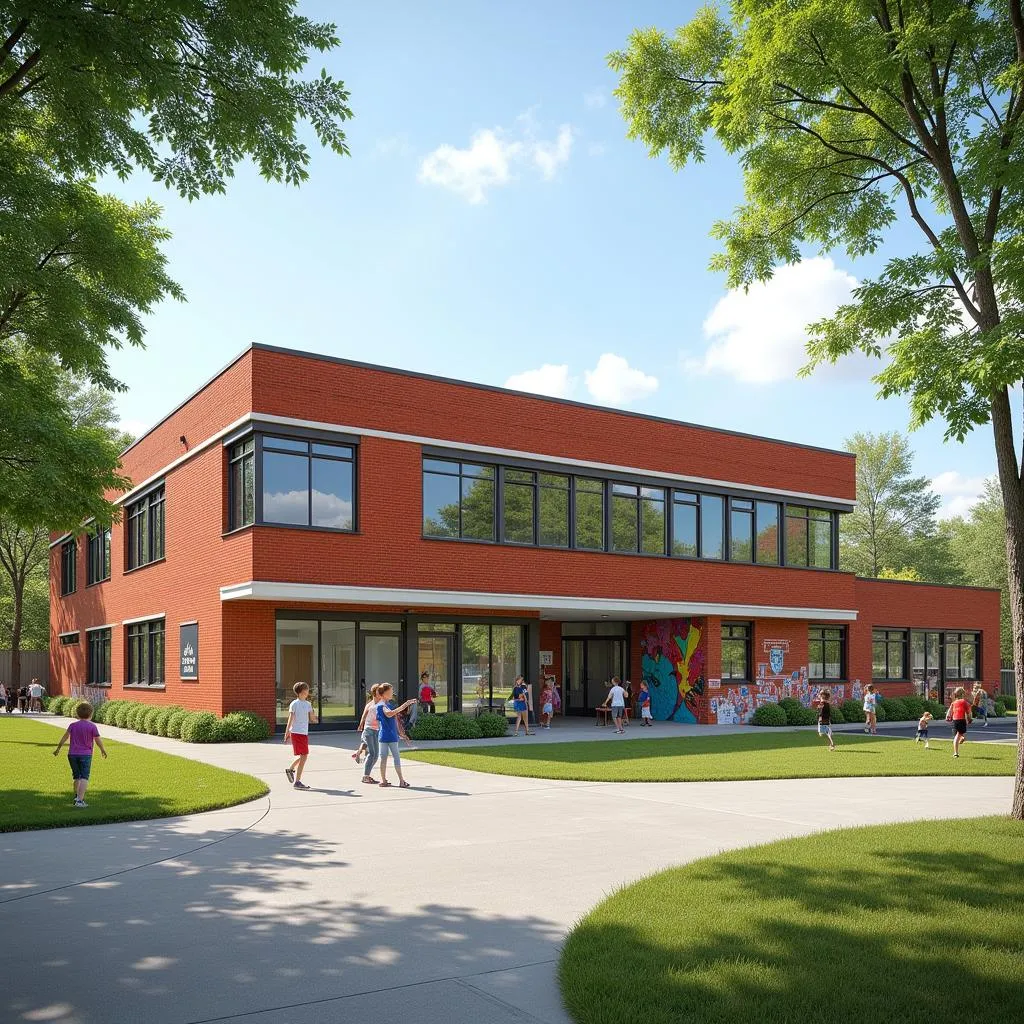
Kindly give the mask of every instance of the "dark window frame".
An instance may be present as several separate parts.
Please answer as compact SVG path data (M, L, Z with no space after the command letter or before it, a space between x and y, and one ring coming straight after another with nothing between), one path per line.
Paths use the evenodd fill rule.
M228 531L238 530L256 524L257 489L256 454L256 437L251 434L226 447L228 471ZM247 473L252 477L252 507L247 519L244 494L245 478ZM236 521L235 510L236 498L239 486L243 487L242 508L242 522ZM236 481L236 470L242 479Z
M440 540L453 540L492 544L499 543L498 539L504 526L502 477L501 467L492 463L468 459L453 460L426 457L422 460L420 489L421 501L421 530L424 538ZM425 484L428 475L457 481L458 501L458 515L457 536L426 533L426 520ZM466 499L465 481L488 480L491 485L491 538L466 536L464 522L464 506ZM438 464L445 463L455 468L451 471L426 466L427 461ZM480 469L489 470L490 476L475 472Z
M79 631L73 631L68 633L58 634L59 646L74 646L79 644L80 640L80 636Z
M838 521L836 512L813 505L800 504L796 502L785 502L782 519L783 525L783 564L790 567L820 570L834 570L838 569L837 554ZM812 524L829 522L829 566L820 566L813 563L814 549ZM789 526L790 520L803 523L803 552L804 562L792 562Z
M125 687L164 687L166 675L166 625L164 616L128 624L125 629L125 658L126 662Z
M112 641L112 629L107 627L87 631L87 686L110 687L112 679L112 663L111 659Z
M87 586L93 586L109 580L111 576L111 533L110 526L91 530L87 537Z
M909 650L909 629L901 628L873 627L872 632L872 682L909 682L910 676L908 660ZM882 644L885 650L885 669L883 675L877 675L875 671L875 648L876 644ZM900 673L894 674L891 665L891 656L892 648L898 645L902 646L902 669Z
M126 573L163 560L166 553L166 503L165 484L162 482L126 505L124 514L126 556L125 561Z
M753 625L748 621L723 621L721 625L721 642L722 646L720 679L724 682L751 681ZM743 674L734 673L734 660L732 655L726 660L726 643L732 645L742 643L743 659Z
M76 537L62 542L60 551L61 565L61 597L69 596L77 591L77 563L78 547Z
M254 482L255 494L254 525L322 531L340 534L353 534L359 532L358 506L359 446L347 437L330 437L293 433L286 431L258 431L254 436ZM265 456L267 452L306 459L306 485L307 503L305 523L290 523L267 519L264 506L265 470ZM351 465L352 527L339 527L313 523L313 474L315 461L336 462ZM315 450L317 446L330 447L349 454L332 454ZM231 446L242 443L246 438L235 438ZM299 449L298 445L304 445L305 450Z
M942 634L941 644L942 660L942 681L946 684L953 684L964 681L977 681L980 677L979 672L981 653L981 636L980 631L968 630L951 630ZM974 672L968 675L964 675L963 646L973 646ZM956 649L956 676L949 676L950 663L949 650L951 645Z
M809 625L808 630L808 681L813 682L838 682L846 679L847 656L847 632L845 627L833 625ZM828 662L825 652L825 644L839 642L839 671L837 675L828 674ZM812 674L811 667L816 664L821 664L822 671L820 675ZM820 657L814 657L820 647Z

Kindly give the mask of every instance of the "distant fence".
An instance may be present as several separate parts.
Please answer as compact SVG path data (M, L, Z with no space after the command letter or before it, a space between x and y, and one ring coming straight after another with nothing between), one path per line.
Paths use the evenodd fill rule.
M1015 693L1015 687L1014 670L1011 668L1001 668L1001 679L1000 692L1004 694L1011 694Z
M32 678L38 678L41 684L48 688L49 682L49 651L20 651L21 667L21 684L28 684ZM8 650L0 650L0 681L7 682L12 679L12 652Z

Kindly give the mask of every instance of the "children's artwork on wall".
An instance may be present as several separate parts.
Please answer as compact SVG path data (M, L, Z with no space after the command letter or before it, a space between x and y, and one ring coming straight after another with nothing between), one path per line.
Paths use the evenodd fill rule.
M699 704L705 688L705 657L702 620L686 619L667 619L644 623L641 628L642 673L651 694L652 715L655 719L691 723L695 723L700 709Z
M797 699L804 707L812 707L823 689L831 690L833 704L845 700L845 684L812 684L808 682L806 665L786 676L770 676L759 671L756 684L752 686L743 685L728 689L724 696L712 700L710 704L710 721L731 725L748 723L757 707L770 703L776 703L785 698ZM859 680L853 686L859 689ZM768 666L759 665L759 670Z

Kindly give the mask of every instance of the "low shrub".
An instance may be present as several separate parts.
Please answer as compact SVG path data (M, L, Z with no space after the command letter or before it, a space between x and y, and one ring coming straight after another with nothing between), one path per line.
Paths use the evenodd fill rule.
M833 706L831 709L831 718L832 724L844 724L846 721L845 716L840 706Z
M506 735L508 727L508 721L504 716L496 713L486 712L479 715L476 719L476 721L480 728L482 737L489 738L502 737Z
M817 721L817 710L813 708L800 706L799 708L787 712L787 723L791 725L800 726L814 725Z
M220 721L217 716L210 712L189 712L181 727L181 739L187 742L198 743L204 743L217 742L221 732Z
M140 718L140 731L150 735L158 735L157 728L157 722L164 710L164 706L160 705L154 705L147 709Z
M62 695L59 695L48 698L45 709L55 715L60 716L64 714L64 704L69 699Z
M888 719L883 700L876 701L875 708L875 716L877 722L886 722Z
M127 728L127 722L129 714L133 711L136 706L136 702L126 699L118 702L118 705L112 712L108 713L108 722L120 728Z
M1015 694L1000 695L999 700L1004 704L1007 711L1013 712L1017 711L1017 700Z
M156 735L163 737L168 736L167 728L170 718L175 712L183 710L179 705L167 705L160 708L160 712L156 719Z
M790 697L786 697L778 701L778 706L783 709L787 716L787 719L790 713L795 712L803 707L798 699Z
M140 702L132 702L124 719L124 727L138 732L142 730L142 721L151 706Z
M228 714L222 719L220 729L221 737L219 741L224 742L256 742L268 739L273 734L270 725L264 718L250 711L236 711Z
M445 738L443 715L431 714L422 714L418 718L410 733L410 738L414 740L439 740Z
M909 714L909 720L918 720L927 709L927 703L925 699L918 695L911 695L901 698Z
M750 720L750 725L769 727L780 727L788 724L788 717L785 710L780 704L768 703L762 705L755 710Z
M104 701L94 706L94 711L92 719L96 724L105 724L111 703L111 701Z
M1005 702L1001 699L994 701L994 716L1002 718L1006 716L1007 710Z
M166 731L166 737L171 738L180 739L182 727L184 723L192 712L182 709L173 711L168 717Z
M851 699L845 699L840 706L841 712L846 722L851 723L861 723L865 722L865 714L861 702Z
M881 702L881 710L885 715L884 720L879 714L879 720L894 721L905 721L909 720L913 717L908 710L907 706L901 698L884 698Z
M947 712L945 705L938 701L930 700L926 700L926 708L932 715L934 719L944 720Z
M460 712L450 712L441 716L443 723L444 739L477 739L482 737L482 730L478 723L475 719L468 718Z

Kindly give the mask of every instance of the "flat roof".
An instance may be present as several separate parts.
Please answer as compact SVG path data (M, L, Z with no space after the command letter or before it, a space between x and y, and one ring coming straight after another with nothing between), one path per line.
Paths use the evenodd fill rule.
M170 418L251 351L259 350L451 385L532 399L537 401L615 414L652 422L656 422L767 442L801 449L854 458L851 452L724 428L717 427L570 399L552 397L529 392L379 364L259 342L252 342L225 365L159 420L121 453L123 455Z

